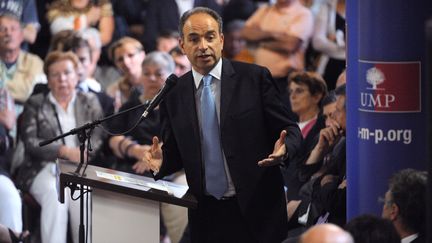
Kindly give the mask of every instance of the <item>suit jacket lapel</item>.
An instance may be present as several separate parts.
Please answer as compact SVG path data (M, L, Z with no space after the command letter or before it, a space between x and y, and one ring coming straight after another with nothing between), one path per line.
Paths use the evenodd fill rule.
M194 184L193 188L200 188L195 192L199 194L203 192L202 171L201 149L200 134L197 115L195 98L196 92L196 88L193 80L192 71L185 75L178 83L180 90L176 94L180 96L179 98L180 104L172 106L182 110L177 112L182 112L185 116L178 120L172 125L184 128L179 133L178 143L182 144L186 151L191 151L191 153L187 155L187 163L184 164L185 170L194 175L194 180L189 182Z
M45 116L45 120L50 124L49 126L51 129L50 133L51 132L53 136L57 136L61 133L57 119L58 115L57 117L55 110L55 105L50 102L47 95L45 96L44 96L41 108L43 116Z
M192 124L194 124L194 131L197 131L198 127L198 122L197 118L196 109L195 98L196 90L193 79L192 72L188 72L190 73L186 74L184 82L179 82L182 86L181 103L179 103L185 105L182 108L188 117L188 121L192 121Z
M85 114L88 112L88 105L83 103L82 98L83 98L77 91L75 103L76 102L74 109L76 122L76 126L78 127L83 125L85 125L83 124L88 121L84 120L84 117L89 117Z
M223 59L222 69L221 86L221 96L220 105L221 109L220 114L220 118L221 122L220 127L222 128L226 119L227 114L228 110L232 97L233 96L235 92L234 92L237 81L238 80L233 77L235 76L235 72L230 61L226 59Z

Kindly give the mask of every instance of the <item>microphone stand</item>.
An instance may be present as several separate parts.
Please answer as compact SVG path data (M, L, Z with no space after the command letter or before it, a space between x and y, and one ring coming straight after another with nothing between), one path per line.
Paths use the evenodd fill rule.
M80 154L80 162L75 172L71 174L82 177L85 177L85 172L88 163L85 163L85 167L80 175L80 171L84 163L85 157L85 141L88 140L88 146L87 155L89 155L89 151L91 151L91 146L90 142L91 134L94 128L103 122L110 120L116 117L126 113L149 105L151 100L148 100L141 104L128 109L94 121L83 125L79 127L72 129L68 132L47 140L40 142L39 145L41 147L49 144L55 141L63 138L67 136L77 134L79 142ZM79 243L85 243L84 226L84 189L82 184L80 187L80 214L79 237ZM73 191L77 187L74 185L68 185L71 189L72 193L71 198L73 195ZM138 124L145 118L141 116Z

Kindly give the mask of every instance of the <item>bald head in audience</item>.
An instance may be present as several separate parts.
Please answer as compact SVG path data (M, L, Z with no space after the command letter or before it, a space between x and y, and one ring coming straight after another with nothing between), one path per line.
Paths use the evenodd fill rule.
M311 228L304 233L300 238L299 243L354 243L353 239L349 233L338 226L331 224L320 224Z

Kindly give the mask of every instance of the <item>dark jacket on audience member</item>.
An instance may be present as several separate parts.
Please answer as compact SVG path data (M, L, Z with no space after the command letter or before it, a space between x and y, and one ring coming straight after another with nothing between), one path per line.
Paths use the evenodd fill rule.
M62 144L62 140L60 139L40 148L39 143L46 140L53 138L61 134L55 111L54 106L48 98L48 94L40 93L29 98L25 104L20 125L21 136L20 137L24 143L25 149L25 158L24 163L21 167L18 175L17 182L18 186L24 190L29 190L34 178L47 163L54 162L57 158L59 149ZM77 127L89 122L99 119L103 116L103 112L95 95L91 93L83 93L77 92L74 107L76 122ZM91 141L92 149L91 156L97 154L102 146L104 134L101 129L97 128L92 131ZM63 133L68 132L62 130Z

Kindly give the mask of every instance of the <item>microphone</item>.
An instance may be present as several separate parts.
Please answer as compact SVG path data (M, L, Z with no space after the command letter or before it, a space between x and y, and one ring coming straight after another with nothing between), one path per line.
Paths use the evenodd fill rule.
M172 88L176 85L178 78L175 74L171 74L166 80L164 85L156 95L150 102L148 106L141 116L141 119L147 118L147 117L163 99Z

